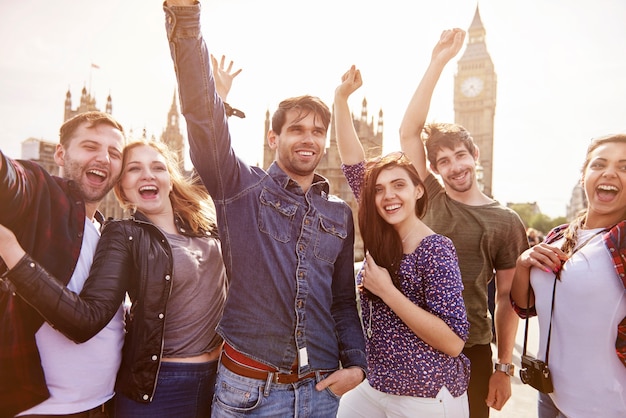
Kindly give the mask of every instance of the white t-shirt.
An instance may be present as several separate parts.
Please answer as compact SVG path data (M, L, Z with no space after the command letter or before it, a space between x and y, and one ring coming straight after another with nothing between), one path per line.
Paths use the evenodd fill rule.
M114 395L114 384L121 361L121 353L124 337L123 310L121 304L119 309L108 325L92 338L84 343L76 344L54 329L47 323L43 324L36 334L36 339L47 384L51 396L46 401L20 414L69 414L89 410L109 400ZM86 219L82 247L76 268L67 287L76 293L80 292L88 276L100 235L98 230L91 220Z
M626 315L626 295L621 279L617 276L610 254L600 234L596 236L570 258L564 265L556 288L549 356L549 367L552 373L554 391L550 396L559 410L569 418L580 418L596 417L609 418L626 417L626 369L616 355L615 346L618 324ZM554 274L533 267L531 271L531 284L534 290L540 330L540 343L538 357L544 361L550 317ZM600 229L579 231L577 243L582 244ZM552 244L560 248L563 239Z

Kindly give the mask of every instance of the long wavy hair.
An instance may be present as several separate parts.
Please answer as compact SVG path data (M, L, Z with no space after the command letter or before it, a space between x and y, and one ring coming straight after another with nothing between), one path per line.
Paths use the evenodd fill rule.
M564 232L564 236L565 240L562 246L562 250L567 254L570 255L576 246L577 242L578 230L584 226L587 219L588 207L580 212L574 220L572 220ZM609 143L626 143L626 134L613 134L595 138L593 139L587 149L585 160L581 169L581 173L584 175L591 160L591 154L600 146ZM626 208L624 208L625 212L626 217Z
M175 215L197 234L202 234L216 230L216 215L213 203L208 193L202 184L197 179L185 177L180 171L178 162L173 153L164 143L155 141L142 139L133 141L126 146L124 150L122 164L122 175L114 187L116 197L122 207L132 211L136 211L136 205L128 200L121 187L121 182L127 162L129 151L140 146L150 146L165 158L166 165L172 184L172 190L169 195Z
M358 222L364 244L365 250L369 252L378 265L387 269L391 276L395 286L399 288L398 271L403 252L401 239L394 227L385 221L378 212L376 206L376 181L383 170L399 167L406 171L414 186L421 186L424 190L422 197L416 201L415 214L418 218L422 218L425 213L428 202L426 191L417 171L411 162L403 153L396 152L378 158L369 160L366 164L364 182L359 204L358 217Z

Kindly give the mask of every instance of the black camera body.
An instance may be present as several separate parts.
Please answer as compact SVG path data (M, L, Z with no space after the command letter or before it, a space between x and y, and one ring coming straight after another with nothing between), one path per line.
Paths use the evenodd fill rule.
M528 384L543 393L549 393L553 392L553 386L550 371L547 364L542 361L526 355L523 355L521 359L520 379L524 384Z

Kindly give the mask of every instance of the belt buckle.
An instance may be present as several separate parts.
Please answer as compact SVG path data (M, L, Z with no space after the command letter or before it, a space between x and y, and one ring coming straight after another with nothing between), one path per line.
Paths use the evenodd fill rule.
M294 375L293 373L287 373L273 372L274 376L272 380L276 383L281 384L289 384L294 383L300 380L298 375Z
M283 384L283 382L281 382L281 377L286 375L279 373L281 372L275 371L277 372L272 372L274 375L272 379L273 382L279 384Z

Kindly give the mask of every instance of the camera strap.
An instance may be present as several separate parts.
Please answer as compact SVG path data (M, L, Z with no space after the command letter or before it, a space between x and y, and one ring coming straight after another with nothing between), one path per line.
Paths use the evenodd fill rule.
M549 353L553 313L555 301L555 293L557 280L560 280L560 273L562 269L562 266L555 274L552 295L551 308L550 321L547 340L545 364L548 365L549 361ZM606 228L595 233L580 245L573 250L569 258L570 258L578 251L586 245L599 234L609 231L610 228ZM522 356L525 356L527 349L527 342L529 322L529 315L526 315L524 340ZM530 281L527 297L527 302L526 309L528 310L530 306Z

